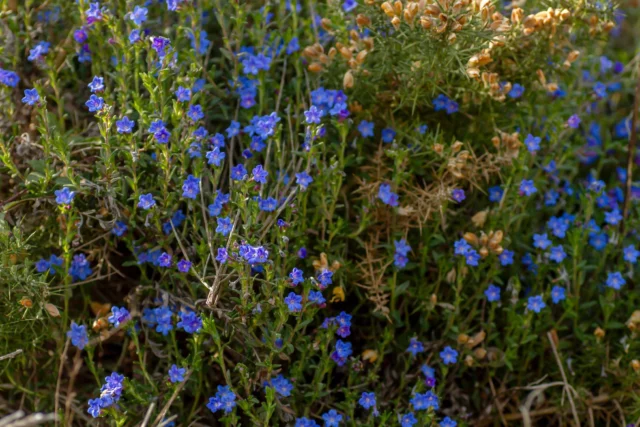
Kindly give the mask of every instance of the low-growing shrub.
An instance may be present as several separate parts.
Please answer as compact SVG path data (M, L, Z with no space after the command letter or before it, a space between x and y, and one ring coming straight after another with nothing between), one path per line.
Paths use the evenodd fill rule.
M605 425L638 420L640 298L635 287L639 188L633 179L638 121L637 5L577 0L500 3L487 0L321 1L122 0L21 2L0 1L3 43L0 49L0 274L2 411L52 412L63 425L420 425Z

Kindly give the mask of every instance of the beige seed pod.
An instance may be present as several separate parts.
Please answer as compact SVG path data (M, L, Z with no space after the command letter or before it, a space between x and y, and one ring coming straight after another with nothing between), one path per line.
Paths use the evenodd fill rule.
M358 26L363 27L369 26L371 24L371 20L366 16L362 14L358 14L356 18L356 22Z
M354 78L351 70L348 70L345 74L343 78L343 86L344 90L352 88L354 85Z
M353 55L351 51L347 48L343 46L343 47L340 48L339 51L341 55L344 59L349 60L351 59Z
M606 334L606 333L602 328L598 327L594 330L594 336L599 339L603 338Z
M631 361L630 365L635 372L636 372L640 371L640 361L639 361L635 359Z
M364 51L360 51L356 56L356 62L361 65L363 64L365 60L368 53L367 51L363 50Z
M420 24L424 29L428 29L431 28L432 24L431 20L427 17L426 16L422 16L420 19Z
M524 16L524 12L521 8L517 7L516 7L512 9L511 14L511 21L515 23L521 23Z
M323 69L322 64L318 62L314 62L310 64L309 63L308 69L310 72L317 73L321 72Z
M389 2L385 2L381 4L381 8L388 17L393 18L395 15L395 11L394 13L393 7Z
M396 30L400 28L401 20L396 16L392 18L391 23L394 27Z
M324 30L329 31L332 29L332 24L329 18L322 18L321 21L321 25Z
M465 241L473 246L478 246L479 242L479 240L476 234L470 232L466 232L463 236L463 238Z

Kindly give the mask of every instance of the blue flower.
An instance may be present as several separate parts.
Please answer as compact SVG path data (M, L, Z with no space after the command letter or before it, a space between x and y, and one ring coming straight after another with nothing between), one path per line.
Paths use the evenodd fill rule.
M411 427L418 423L418 421L415 416L413 412L409 412L401 417L400 419L400 423L401 427Z
M92 82L88 84L89 89L90 88L91 92L96 93L101 92L105 89L104 82L104 77L94 76Z
M208 164L212 164L217 167L221 165L221 162L225 159L226 155L225 153L221 151L219 147L214 147L213 151L208 151L205 156L208 160ZM243 165L239 165L237 166L241 166Z
M226 236L231 232L232 228L232 223L230 218L228 217L221 217L217 218L217 223L216 232L221 234L224 236Z
M184 376L186 372L186 368L179 368L177 365L173 364L169 370L168 373L169 379L171 383L176 383L184 381Z
M635 264L640 253L637 249L636 251L635 245L629 245L623 249L623 252L624 260L631 263L631 264Z
M212 413L216 413L219 409L226 413L230 413L236 405L236 396L229 386L223 386L219 385L217 388L217 392L215 396L210 398L206 406Z
M492 202L500 202L503 196L504 190L499 186L496 186L489 188L489 200Z
M27 59L30 61L37 61L43 58L49 51L50 43L42 41L36 44L30 51Z
M325 304L326 300L323 296L321 291L317 291L311 290L309 293L308 298L309 302L317 305L321 306Z
M0 84L2 84L9 87L16 87L20 80L20 78L15 72L6 70L0 68Z
M304 110L305 119L307 124L319 124L321 123L321 119L324 115L324 111L319 109L314 105L312 105L309 110L305 111Z
M284 397L290 396L293 389L294 388L290 381L281 375L279 375L264 384L268 387L272 387L276 392L278 394Z
M244 165L243 164L239 164L231 168L231 177L233 180L240 181L244 180L247 175L247 171Z
M267 199L263 199L259 197L258 198L258 204L259 208L261 211L270 212L274 211L277 207L277 200L272 197L268 197Z
M22 102L28 105L33 105L39 101L40 97L38 92L35 88L33 89L25 89L24 92L24 97L22 98Z
M554 304L558 304L561 300L562 301L566 299L566 292L565 288L558 286L554 286L552 289L551 293L551 297Z
M372 137L374 136L374 123L366 120L362 120L358 126L358 130L363 138Z
M294 427L319 427L319 423L318 425L314 420L309 419L305 417L300 417L302 418L297 418Z
M224 248L218 248L217 253L216 260L223 264L227 262L228 258L228 253L226 249Z
M147 20L148 9L144 7L136 6L133 12L129 14L129 19L134 22L137 26L139 26L144 22Z
M300 186L303 191L307 189L309 185L313 182L313 178L305 171L298 173L296 173L296 183Z
M513 260L514 252L507 249L504 249L502 253L498 256L501 266L513 265Z
M484 293L487 298L488 302L495 302L500 300L501 290L499 287L492 284L490 284Z
M379 188L378 197L382 202L390 206L394 207L398 206L399 202L397 194L391 191L391 186L388 184L381 184Z
M524 141L524 143L527 148L529 152L533 153L537 152L540 148L541 137L534 137L533 135L529 134L528 134Z
M78 349L83 350L88 343L88 339L87 330L85 325L78 325L73 321L71 324L71 329L67 333L67 337L71 339L72 344L78 348Z
M178 327L183 329L188 333L192 334L198 332L202 327L202 320L198 317L196 313L192 311L187 312L183 311L180 314L181 320L177 324Z
M333 282L332 283L333 272L328 269L324 268L318 273L317 278L320 284L320 288L323 289L332 284Z
M390 128L386 128L384 129L383 129L381 134L382 138L383 143L392 143L396 136L396 132L394 129Z
M521 97L525 90L524 87L517 83L513 83L511 90L508 92L508 96L513 99L516 99Z
M533 246L540 249L544 250L548 248L552 243L548 238L547 232L542 234L534 234L533 237L534 242Z
M419 353L424 352L424 346L422 342L418 341L417 337L412 337L410 340L409 346L406 351L411 353L414 357Z
M536 313L540 313L540 311L546 307L546 305L543 300L543 296L541 295L537 295L539 296L532 296L528 298L527 307L527 309L532 311Z
M300 295L295 294L294 292L290 292L288 296L284 299L285 304L287 304L288 310L291 312L297 312L301 311L302 307L302 296Z
M182 196L189 199L196 199L196 198L200 191L200 179L193 176L194 175L189 175L183 184L182 189L183 191Z
M253 179L254 181L259 183L266 184L267 180L268 172L264 169L262 165L257 165L252 171Z
M304 281L303 272L303 271L299 269L294 267L290 274L289 273L289 277L294 285L296 285L300 284Z
M140 30L138 29L133 29L129 34L128 38L130 44L133 44L140 40Z
M90 112L96 112L101 110L104 106L104 102L103 98L99 97L94 94L92 94L89 99L85 104L88 108Z
M74 281L81 280L85 280L92 274L92 270L87 259L84 254L74 255L68 272ZM61 264L55 264L60 266ZM52 263L52 260L49 261Z
M56 190L54 193L56 197L55 199L57 204L60 205L70 205L73 200L75 196L76 192L72 191L67 187L65 187L61 190Z
M453 420L449 417L448 416L444 418L439 424L440 427L455 427L457 426L457 422Z
M358 402L360 406L361 406L365 409L375 408L376 404L376 397L374 392L363 392Z
M165 336L167 336L170 331L173 330L173 326L172 322L173 316L173 312L167 307L164 306L153 309L153 319L156 326L155 331Z
M228 138L232 138L238 135L240 131L240 123L236 121L232 121L230 125L226 130L227 136Z
M338 366L343 366L347 362L348 358L352 353L352 344L349 342L345 342L339 339L338 339L336 343L335 350L331 355L331 359L335 361Z
M157 204L156 203L151 193L147 193L139 196L139 201L137 206L141 208L142 209L147 210L155 206Z
M602 251L604 249L608 242L608 235L605 233L599 233L593 232L589 234L589 243L592 247L598 251Z
M339 425L343 418L344 417L335 410L336 409L332 409L327 412L323 414L322 415L322 420L323 418L325 424L324 427L339 427Z
M175 92L176 97L179 102L189 102L191 99L191 89L181 86L179 86L177 90Z
M431 391L427 391L426 393L416 393L410 400L410 402L416 411L425 410L432 408L436 412L439 408L439 399L436 394Z
M613 209L612 211L608 212L605 213L605 222L608 224L612 225L616 225L622 220L622 216L619 210L617 209Z
M480 256L475 249L470 249L464 254L466 265L473 266L478 266L478 261L480 260Z
M568 229L570 224L566 221L561 218L555 217L551 217L547 223L547 227L551 230L553 235L559 238L564 238Z
M89 399L88 404L89 406L87 412L94 418L96 418L100 416L102 408L102 400L99 398L95 399Z
M457 362L458 352L450 347L451 346L447 346L441 353L440 351L440 357L442 358L443 362L445 365L454 364Z
M293 37L289 42L287 45L286 50L286 55L290 55L296 52L300 49L299 41L297 37Z
M625 280L620 272L615 272L613 273L608 273L608 278L607 276L606 284L607 286L616 290L620 290L622 286L626 285L626 280Z
M204 114L202 110L202 107L198 104L194 105L191 105L188 110L187 115L192 121L196 122L204 118Z
M123 117L123 118L117 121L116 120L116 124L117 132L121 134L126 134L131 133L134 126L135 126L135 122L131 120L126 116Z
M567 256L562 245L558 245L556 246L551 248L549 258L557 263L561 263L566 257Z
M537 190L532 180L528 180L524 179L521 182L519 189L520 193L527 196L531 196L533 194L537 192Z
M347 13L350 12L355 9L358 5L357 1L355 0L344 0L342 7L343 11Z
M131 318L129 311L126 308L122 307L113 306L111 310L111 315L107 320L117 328L120 324L128 322Z

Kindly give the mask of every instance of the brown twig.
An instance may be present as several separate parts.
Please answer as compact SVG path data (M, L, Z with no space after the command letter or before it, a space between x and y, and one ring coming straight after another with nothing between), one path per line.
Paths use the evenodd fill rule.
M571 393L573 389L569 384L561 361L555 344L552 336L550 332L548 332L547 335L553 351L555 358L560 370L563 379L565 391L566 391L568 396L572 412L575 422L578 427L581 425L579 417Z
M638 81L636 86L631 123L630 136L628 146L627 168L626 185L623 209L623 219L621 222L621 233L624 238L625 229L629 212L631 198L632 180L632 175L635 151L637 139L638 117L638 110L640 107L640 65L638 68Z
M174 392L167 403L165 405L154 421L152 425L157 427L161 422L174 401L179 393L187 382L193 371L189 370L186 374L184 379L178 386L174 391Z

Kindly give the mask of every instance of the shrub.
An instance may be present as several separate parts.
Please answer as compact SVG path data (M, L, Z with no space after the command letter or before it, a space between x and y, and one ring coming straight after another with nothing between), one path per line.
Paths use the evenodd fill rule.
M634 291L639 187L632 180L637 113L636 62L627 51L638 18L609 4L569 0L554 5L536 1L505 5L485 0L421 1L236 2L175 0L139 2L46 2L39 6L6 1L1 8L6 43L0 53L0 170L3 217L0 236L4 353L23 349L2 364L8 407L54 412L65 425L90 423L95 417L114 425L222 424L227 425L486 425L536 419L548 425L610 420L612 410L629 422L638 417L638 298Z

